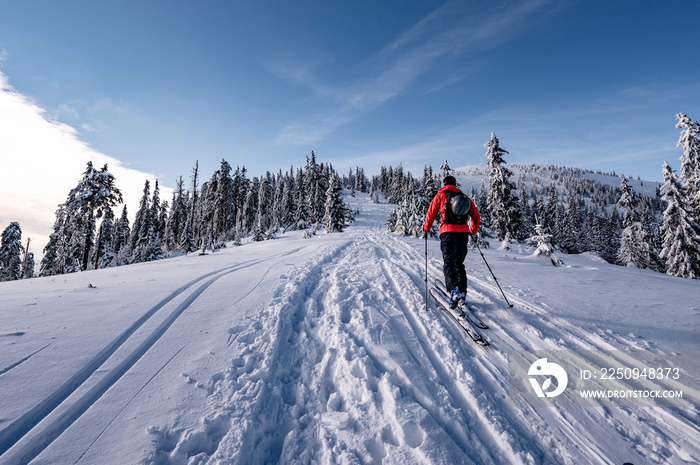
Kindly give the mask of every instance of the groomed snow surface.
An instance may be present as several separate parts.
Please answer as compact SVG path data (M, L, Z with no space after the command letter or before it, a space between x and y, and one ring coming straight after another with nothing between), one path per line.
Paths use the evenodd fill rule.
M385 232L384 223L392 206L372 203L362 193L348 200L361 211L355 224L343 232L302 239L299 231L282 234L279 239L137 265L0 284L0 463L71 464L525 464L700 464L700 419L697 405L684 408L646 407L542 408L512 401L508 393L508 353L525 350L659 350L677 353L699 350L699 282L609 265L589 256L561 256L567 266L555 267L523 250L499 250L496 242L485 254L514 308L508 309L480 255L472 251L468 257L469 299L490 328L481 332L491 344L487 349L475 345L432 301L425 311L425 242L421 239L401 237ZM430 280L441 277L440 243L432 239L429 243Z

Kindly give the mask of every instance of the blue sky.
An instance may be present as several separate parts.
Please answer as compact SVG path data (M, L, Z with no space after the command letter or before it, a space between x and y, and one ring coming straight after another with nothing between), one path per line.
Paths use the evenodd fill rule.
M197 158L207 179L223 157L234 166L246 166L252 175L303 164L311 150L343 172L358 165L375 174L380 165L398 165L418 173L426 163L437 169L446 158L453 167L484 162L484 144L493 130L510 154L506 162L554 164L610 171L660 181L664 159L678 169L676 113L685 112L694 120L700 119L699 1L672 1L378 1L327 2L315 1L71 1L33 0L0 5L0 71L6 90L22 98L78 141L137 172L150 173L170 187L179 175L187 177ZM64 200L67 191L56 193L54 205ZM71 184L81 177L78 169Z

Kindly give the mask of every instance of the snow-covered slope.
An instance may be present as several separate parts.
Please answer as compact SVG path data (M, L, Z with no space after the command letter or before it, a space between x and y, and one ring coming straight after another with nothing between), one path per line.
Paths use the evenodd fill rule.
M0 284L0 463L75 464L311 463L384 464L540 464L696 463L700 462L697 365L673 386L684 388L683 405L648 407L599 403L592 407L541 407L517 400L511 388L513 373L508 359L528 351L558 351L569 362L625 363L627 350L660 351L672 357L698 353L700 313L698 282L608 265L590 256L562 256L567 266L555 268L519 249L483 251L514 308L508 309L481 257L473 251L467 259L471 301L490 329L481 331L492 345L485 349L473 344L431 301L425 310L425 244L422 239L402 238L383 231L390 205L373 204L360 193L353 201L361 211L356 223L345 232L303 239L294 231L275 240L248 244L204 256L189 256L124 267ZM431 280L442 276L439 242L430 240L428 269Z

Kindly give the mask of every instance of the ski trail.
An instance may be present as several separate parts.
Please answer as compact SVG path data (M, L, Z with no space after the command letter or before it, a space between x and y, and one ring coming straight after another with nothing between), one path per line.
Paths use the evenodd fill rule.
M515 442L525 447L532 456L538 457L537 462L565 463L612 463L609 451L629 450L628 459L634 462L644 462L651 454L639 453L640 444L631 442L628 436L637 434L622 425L631 424L623 419L611 419L609 415L606 421L601 421L598 409L589 409L582 415L571 415L565 411L534 409L528 405L515 407L509 402L504 402L497 396L490 396L491 405L479 405L479 410L499 412L503 422L494 427L495 431L511 431ZM513 318L511 311L496 311L492 318L494 324L489 323L493 331L496 348L486 356L475 358L474 363L480 370L473 370L467 367L479 384L491 387L486 391L505 390L507 383L507 353L502 350L523 350L538 342L531 334L524 340L518 340L517 334L525 333L526 325L522 325L515 331L505 330L499 317L503 316L506 321ZM422 258L413 247L401 245L403 252L383 244L384 248L398 257L392 263L402 269L412 281L416 292L424 286L423 276L415 272L415 267L407 266L403 263L417 263ZM698 433L696 422L678 419L665 410L659 408L661 418L670 423L676 423L676 430L682 431L680 438L696 437ZM586 333L577 330L569 333L565 330L550 336L550 340L562 345L566 341L573 343L572 347L592 347L585 341ZM493 286L488 286L491 292L486 299L482 294L482 305L487 304L485 309L497 309L502 299L500 292ZM667 457L679 449L698 450L684 441L675 446L666 448ZM562 320L553 322L542 315L541 319L553 328L569 328L569 323ZM562 433L567 442L554 449L541 438L558 438L557 442L562 442ZM473 297L473 287L478 287L482 280L472 280L470 293ZM404 295L409 284L397 286ZM434 266L430 270L441 275L441 271ZM610 439L600 445L600 436ZM506 344L503 348L500 339L505 337ZM579 459L570 462L572 456L579 455ZM510 331L517 333L515 338L509 336ZM541 335L540 329L535 329L534 334ZM529 310L544 313L540 308ZM410 300L416 303L418 297L414 296ZM641 418L652 417L645 412ZM470 349L467 356L471 356L475 353ZM553 348L563 348L554 343ZM532 444L541 444L534 449ZM525 302L519 302L524 305L532 305ZM602 348L611 349L608 344ZM572 455L572 450L580 452ZM675 443L668 437L668 441Z
M51 394L0 432L0 457L76 390L115 352L147 321L163 307L193 285L209 276L222 271L218 270L199 277L182 286L155 305L134 322L114 340L106 346L77 372Z
M187 345L187 342L183 347L176 351L140 388L136 392L119 410L116 414L95 438L77 459L73 465L76 465L82 461L85 456L90 450L94 444L98 441L114 422L131 403L162 371L166 367L178 356Z
M111 370L85 394L67 408L60 416L44 426L42 431L35 435L28 441L24 441L19 451L13 453L13 463L28 463L46 448L72 424L134 365L152 347L183 312L214 282L223 276L259 263L294 253L301 249L296 249L271 256L239 263L202 275L179 288L146 312L113 341L104 348L78 372L45 399L20 417L0 432L0 456L4 455L81 386L149 319L178 296L199 282L209 277L214 276L195 290L150 333L133 352L121 361L116 368Z
M685 415L676 415L664 408L644 409L620 408L611 413L602 407L580 409L580 413L575 416L564 410L554 409L532 409L527 406L521 406L527 413L530 421L535 417L549 425L558 425L561 431L578 450L586 451L583 457L591 463L614 463L608 451L629 451L626 460L643 463L651 459L657 464L678 455L679 450L694 451L697 457L698 447L684 439L700 436L697 414ZM597 334L587 332L572 325L563 318L553 316L543 307L529 302L519 297L508 296L515 308L506 310L499 290L493 285L472 275L470 281L470 302L477 298L476 307L483 310L481 315L492 314L494 339L501 339L508 350L575 350L579 358L579 367L591 362L595 366L629 366L630 359L622 358L618 347L614 346ZM657 445L659 437L664 437L664 442L674 446L665 447ZM678 440L662 431L670 430L678 432ZM627 425L641 422L641 427L631 431ZM647 382L645 388L658 389L657 383ZM642 437L655 438L649 442L633 440ZM658 422L667 425L662 429L654 425ZM606 438L604 446L600 446L600 437ZM683 386L689 393L694 393L693 389ZM630 419L639 420L630 423Z
M35 351L24 357L18 361L0 370L0 375L2 375L6 373L20 365L29 359L33 356L50 346L50 344L48 344Z
M152 347L183 312L214 282L222 276L234 270L230 270L214 277L204 283L185 299L140 345L115 368L106 375L94 386L48 425L44 427L42 431L25 444L15 453L10 458L13 463L24 464L28 463L36 457L71 425L112 386Z
M435 337L425 339L427 344L432 344L441 356L442 362L452 370L451 377L445 377L444 384L454 383L459 386L469 402L461 406L462 410L470 410L490 439L491 446L490 451L496 458L498 463L562 463L561 458L551 454L548 446L532 440L531 435L532 428L546 426L541 423L524 421L505 399L505 376L496 379L493 374L503 369L505 359L500 357L501 366L484 366L494 357L498 358L499 353L491 350L487 352L473 344L453 322L432 306L428 313L413 311ZM410 301L419 302L418 291L423 284L423 278L410 267L404 264L416 261L415 251L406 247L404 243L397 241L396 246L387 248L392 254L398 256L391 263L395 268L393 272L398 280L403 271L402 288L403 295L412 288L414 293ZM444 338L439 338L436 333L440 330L447 331ZM415 332L419 332L420 328L416 327ZM500 460L496 451L500 451ZM435 327L439 319L440 325Z

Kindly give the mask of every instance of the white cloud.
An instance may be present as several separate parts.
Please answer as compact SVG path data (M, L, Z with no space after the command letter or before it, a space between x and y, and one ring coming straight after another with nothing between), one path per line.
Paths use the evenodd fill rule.
M88 161L92 161L96 169L108 164L109 172L115 176L117 187L122 191L124 200L131 215L135 213L146 179L155 180L153 175L129 168L117 159L100 153L79 139L77 132L73 127L51 120L43 109L29 98L17 92L9 85L7 77L0 71L0 229L4 229L12 221L19 221L23 234L23 243L30 236L35 256L40 256L52 230L57 206L65 201L67 195L80 179ZM171 194L161 187L161 198L168 199ZM115 214L119 215L122 211L120 206ZM72 111L66 105L63 111Z

